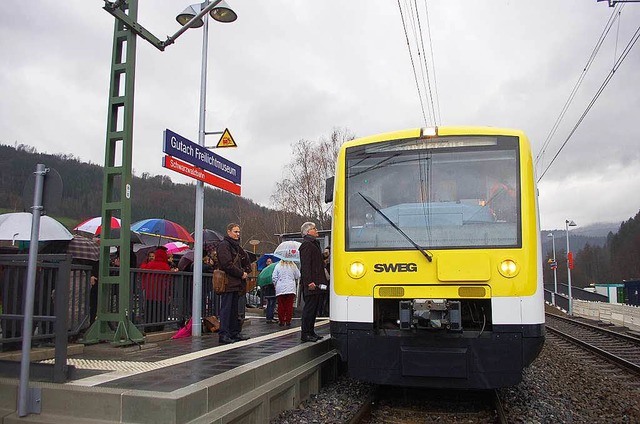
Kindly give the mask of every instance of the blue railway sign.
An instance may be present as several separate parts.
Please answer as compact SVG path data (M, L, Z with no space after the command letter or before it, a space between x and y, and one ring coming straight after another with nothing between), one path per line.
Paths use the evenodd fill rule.
M237 184L241 184L241 167L234 163L189 140L166 128L164 132L163 143L163 152L169 155L182 160L195 166L208 171L218 176Z

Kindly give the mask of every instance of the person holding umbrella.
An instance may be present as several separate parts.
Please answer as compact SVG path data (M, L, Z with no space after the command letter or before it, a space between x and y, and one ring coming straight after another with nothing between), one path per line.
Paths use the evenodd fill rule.
M219 344L227 344L248 339L248 337L241 334L241 325L238 315L238 303L240 292L244 292L246 288L246 280L251 269L251 263L248 256L241 246L240 241L240 225L231 222L227 227L227 234L217 248L217 254L220 267L227 275L227 282L226 291L220 294L221 299L220 312L219 316L221 325L219 332Z
M274 317L276 298L276 292L272 278L273 268L272 266L273 262L269 256L265 261L265 266L259 274L257 283L261 288L261 293L266 300L266 323L274 323Z
M278 312L279 326L291 326L291 322L293 315L293 306L296 295L297 282L300 277L300 272L294 262L289 260L284 259L276 264L272 276L272 280L275 287L275 293L278 305Z

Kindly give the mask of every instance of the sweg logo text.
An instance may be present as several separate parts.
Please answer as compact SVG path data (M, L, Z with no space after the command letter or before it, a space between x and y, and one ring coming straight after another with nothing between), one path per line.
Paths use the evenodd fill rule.
M378 263L374 265L374 272L417 272L417 265L414 263L392 263L386 264Z

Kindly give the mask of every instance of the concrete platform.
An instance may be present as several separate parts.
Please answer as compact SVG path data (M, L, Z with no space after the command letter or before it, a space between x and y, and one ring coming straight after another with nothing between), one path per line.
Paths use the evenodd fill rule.
M48 423L59 422L150 423L267 422L283 410L295 407L311 394L319 391L322 382L336 377L337 356L330 343L328 321L318 320L316 332L326 337L317 343L301 343L299 320L295 320L291 328L266 323L263 317L251 317L243 329L243 334L250 336L249 340L228 345L218 345L218 334L206 334L201 337L159 341L145 345L120 348L105 344L85 346L83 352L69 357L68 363L76 368L73 379L65 384L32 382L31 387L41 387L41 413L19 418L16 413L18 382L15 377L3 375L0 379L0 411L3 423Z

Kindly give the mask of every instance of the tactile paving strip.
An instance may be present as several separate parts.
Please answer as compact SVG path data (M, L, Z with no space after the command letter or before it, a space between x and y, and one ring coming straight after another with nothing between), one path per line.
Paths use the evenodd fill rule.
M103 360L69 358L67 358L67 365L72 365L79 369L115 371L132 371L136 372L145 371L152 371L163 367L163 365L151 362L125 361ZM48 359L39 362L45 364L54 364L55 360L53 359Z

